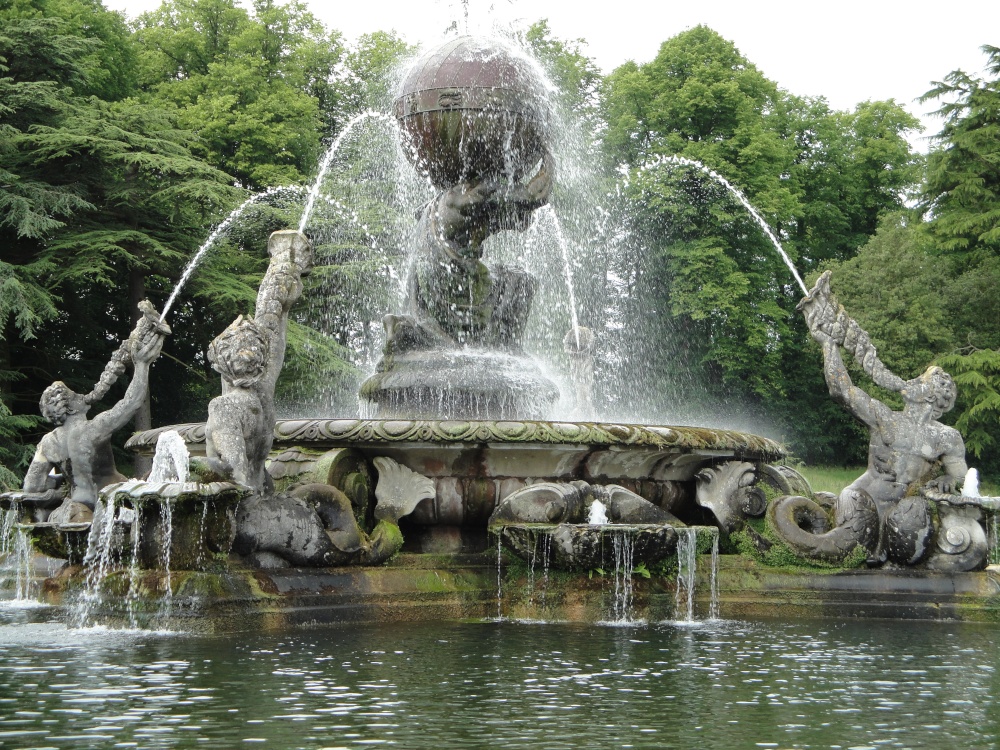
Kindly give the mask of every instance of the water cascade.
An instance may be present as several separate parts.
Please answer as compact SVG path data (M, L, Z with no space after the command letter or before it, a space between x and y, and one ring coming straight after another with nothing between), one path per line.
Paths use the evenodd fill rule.
M612 536L612 544L614 556L612 618L613 624L630 624L634 623L633 610L633 577L635 566L635 538L625 531L616 530L612 527L606 531Z
M163 572L163 592L157 617L159 621L165 624L169 622L173 603L173 595L171 571L171 554L173 538L173 504L171 500L165 499L159 504L162 521L161 532L162 536L161 545L161 555L158 568Z
M9 588L13 590L13 601L19 605L34 601L33 582L33 550L29 535L18 523L20 508L15 502L10 509L4 511L0 520L0 592Z
M497 621L503 620L503 577L502 560L503 548L501 536L497 533L496 538L496 556L497 578Z
M545 206L540 213L549 219L553 227L562 258L567 290L569 299L569 305L573 331L578 349L580 346L580 329L578 315L578 309L574 285L569 248L562 226L554 209L550 206Z
M696 584L697 552L697 529L689 527L678 529L677 559L678 565L674 620L682 622L694 622L694 595Z
M719 583L718 579L719 549L719 534L718 529L713 529L713 543L711 553L710 596L709 620L717 620L719 617Z
M117 525L115 494L104 500L97 500L88 538L87 549L83 559L85 574L84 587L76 600L70 620L75 627L85 627L90 625L91 610L102 602L102 584L113 566L116 550L121 548L121 539L114 539Z

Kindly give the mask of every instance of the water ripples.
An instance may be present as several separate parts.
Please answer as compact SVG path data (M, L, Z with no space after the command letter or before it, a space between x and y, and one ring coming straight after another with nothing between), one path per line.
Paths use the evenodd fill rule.
M66 628L58 623L32 622L32 612L0 613L0 747L236 747L262 744L286 749L393 745L401 747L693 747L870 748L923 746L928 741L958 747L992 747L998 739L996 692L997 631L988 627L920 623L828 622L769 623L708 622L695 629L664 624L631 628L493 623L362 626L225 637Z

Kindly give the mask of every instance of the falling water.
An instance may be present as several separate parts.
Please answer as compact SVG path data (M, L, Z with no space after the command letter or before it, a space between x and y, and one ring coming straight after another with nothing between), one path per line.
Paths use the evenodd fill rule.
M580 348L580 338L577 305L572 273L568 244L559 219L552 207L548 204L540 212L549 217L554 228L555 234L561 253L568 294L568 298L572 323L572 329L575 333L577 348Z
M718 529L714 529L713 540L713 544L711 554L711 573L710 584L711 594L709 614L709 619L715 620L719 618L719 595L718 574L719 552L719 534Z
M711 177L728 190L743 206L753 218L768 238L792 274L804 295L808 295L809 291L794 265L768 224L740 190L734 186L725 178L713 170L696 160L676 155L660 157L653 165L664 163L685 165L694 167Z
M23 529L18 527L18 522L21 512L20 504L14 501L11 508L7 509L0 520L0 591L12 587L14 595L12 601L19 604L23 604L34 601L33 582L33 551L29 534Z
M303 232L312 213L315 202L320 193L320 188L333 160L345 138L353 131L355 127L365 120L372 119L390 124L394 127L398 127L394 118L385 113L369 110L353 118L338 135L329 148L322 159L316 180L309 192L305 206L300 220L299 231Z
M990 533L988 541L989 550L988 553L988 564L993 565L1000 564L1000 522L998 522L998 514L995 510L988 515Z
M71 621L75 627L85 627L89 624L91 609L102 601L101 586L110 568L113 554L113 541L116 510L114 493L106 500L97 500L88 538L88 544L83 563L86 572L84 589L75 603Z
M688 622L694 621L694 593L696 582L696 564L697 530L692 527L677 529L678 536L677 553L678 564L677 583L675 598L675 611L674 620Z
M186 267L165 305L161 314L161 319L165 319L183 288L207 252L219 237L226 232L248 207L270 197L281 194L302 192L302 188L297 186L280 186L269 188L265 191L252 196L245 201L233 211L216 227L194 255Z
M614 559L614 567L612 614L612 622L616 624L628 624L634 622L632 611L633 599L634 547L634 537L627 531L617 531L611 530Z
M139 601L139 566L140 532L139 512L134 512L130 532L132 551L128 574L129 588L126 598L126 605L131 629L135 629L139 627L137 608Z
M606 511L607 509L604 503L599 500L594 500L590 507L588 515L588 524L593 525L604 525L608 523L608 519Z
M497 542L497 621L503 620L502 609L502 582L502 541L500 532L498 530L496 534Z
M552 534L544 534L542 537L542 550L543 572L541 599L540 605L543 611L546 605L547 595L547 591L549 580L549 571L551 555L551 550Z
M205 500L202 504L202 512L199 524L198 540L199 548L198 560L200 564L204 563L206 555L206 546L205 533L207 522L207 518L209 507L209 501Z
M162 530L160 567L163 571L165 588L156 619L164 625L168 624L172 611L171 547L172 543L172 502L168 499L164 498L159 504L162 521Z

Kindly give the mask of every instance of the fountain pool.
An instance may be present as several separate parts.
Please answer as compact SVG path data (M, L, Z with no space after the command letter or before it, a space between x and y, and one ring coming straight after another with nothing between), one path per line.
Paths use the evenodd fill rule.
M793 748L990 747L1000 742L995 655L1000 647L1000 631L986 626L895 622L819 621L712 621L692 627L665 622L638 628L504 622L394 625L321 628L282 634L249 634L239 639L137 631L69 630L37 611L0 610L0 742L21 748L78 746L343 748L386 745L410 748L471 747Z

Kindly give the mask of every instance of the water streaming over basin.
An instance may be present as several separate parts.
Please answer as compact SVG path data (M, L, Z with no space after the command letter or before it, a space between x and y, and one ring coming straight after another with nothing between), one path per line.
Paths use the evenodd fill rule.
M39 612L0 611L0 741L12 747L112 746L130 742L144 748L268 746L278 748L356 747L382 745L411 748L472 747L796 748L991 747L1000 741L996 654L1000 648L1000 631L996 627L918 622L716 622L678 628L670 624L613 628L505 623L359 626L233 637L204 637L90 629L75 631L39 620Z
M23 604L35 600L35 574L33 566L33 552L30 539L26 531L16 526L20 512L16 501L9 510L0 510L0 591L10 590L13 594L13 601Z
M374 111L367 111L358 115L348 122L329 147L321 160L316 179L308 194L298 229L299 232L304 232L312 215L314 205L319 195L324 180L345 139L352 135L356 127L369 120L386 124L395 131L398 127L394 118L386 113Z

